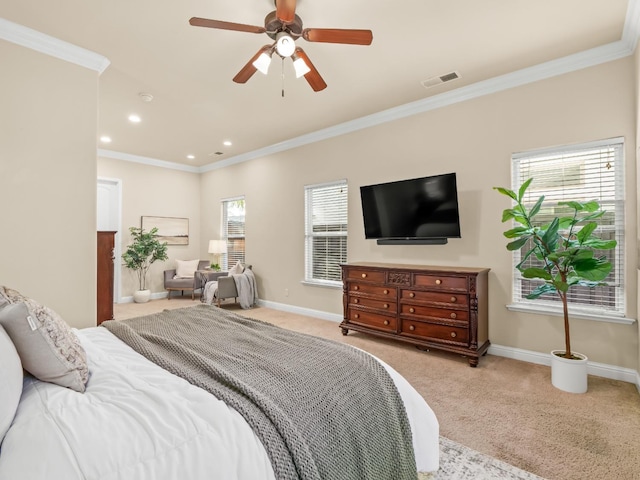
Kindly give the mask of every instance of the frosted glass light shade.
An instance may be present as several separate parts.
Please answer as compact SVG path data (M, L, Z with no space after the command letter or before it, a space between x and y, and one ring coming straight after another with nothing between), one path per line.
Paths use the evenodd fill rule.
M253 65L257 70L266 75L268 71L271 61L271 56L263 52L253 63Z
M302 58L297 58L293 60L294 71L295 69L296 78L299 78L309 72L310 72L310 69L306 63Z

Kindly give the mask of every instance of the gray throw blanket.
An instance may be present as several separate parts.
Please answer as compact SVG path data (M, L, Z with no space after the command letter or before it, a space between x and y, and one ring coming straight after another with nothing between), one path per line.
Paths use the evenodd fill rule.
M341 480L392 480L417 479L417 474L410 427L400 395L386 370L370 355L344 344L287 330L206 305L197 305L122 321L106 321L102 325L142 355L167 370L210 392L238 411L251 426L264 445L278 479Z
M236 285L236 289L238 293L238 298L241 308L246 309L253 307L257 302L257 292L255 276L251 268L246 268L242 274L238 274L232 275L234 281Z

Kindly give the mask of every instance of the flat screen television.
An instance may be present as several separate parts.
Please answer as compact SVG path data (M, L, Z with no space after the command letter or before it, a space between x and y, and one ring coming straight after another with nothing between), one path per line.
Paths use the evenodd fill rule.
M360 188L366 239L377 239L379 244L445 244L448 238L460 238L460 228L457 193L456 173L445 174L359 187Z

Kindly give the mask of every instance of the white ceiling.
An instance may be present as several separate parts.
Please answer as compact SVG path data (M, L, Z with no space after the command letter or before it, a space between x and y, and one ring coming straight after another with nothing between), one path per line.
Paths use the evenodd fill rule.
M316 94L303 78L296 80L290 58L282 64L275 56L267 77L258 72L245 84L235 84L231 79L264 44L272 43L266 34L254 34L189 26L188 19L194 16L262 26L266 14L275 9L273 0L30 0L0 2L0 17L105 56L111 63L99 79L99 135L109 135L113 141L98 148L124 154L199 167L249 154L306 134L572 54L622 40L629 1L634 6L637 0L366 0L298 0L296 12L307 27L372 29L372 46L343 45L298 41L329 86ZM453 71L460 73L460 79L425 90L421 81ZM126 118L132 111L142 116L142 123L133 126ZM137 95L143 91L154 96L152 103L143 103ZM230 147L223 146L225 139L234 142Z

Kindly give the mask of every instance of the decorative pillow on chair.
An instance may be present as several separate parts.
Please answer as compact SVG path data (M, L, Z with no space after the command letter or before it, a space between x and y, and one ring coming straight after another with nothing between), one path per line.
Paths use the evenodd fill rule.
M0 308L3 303L11 303L9 304L17 303L28 299L26 297L16 290L9 288L5 286L0 286Z
M1 443L13 420L21 397L23 380L23 371L20 358L12 341L4 329L0 325L0 385L3 385L0 389L0 443ZM3 300L0 297L0 306Z
M176 260L176 274L174 278L193 278L198 267L199 260L192 260L186 261L180 260Z
M0 310L0 324L4 329L11 339L20 357L23 368L40 380L60 385L83 393L88 379L88 370L86 354L76 335L58 314L48 308L30 299L23 302L8 305Z
M235 274L239 274L243 273L244 269L244 268L240 262L239 260L230 270L229 268L228 275L230 276Z

